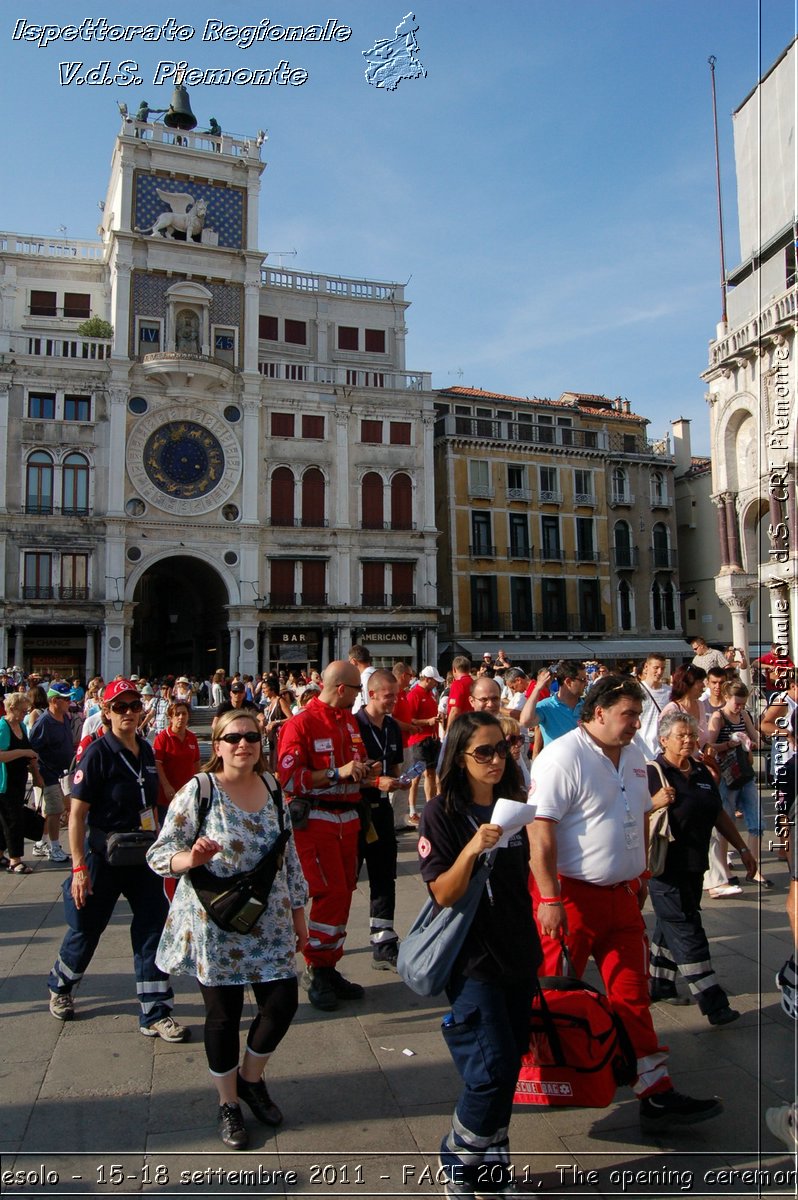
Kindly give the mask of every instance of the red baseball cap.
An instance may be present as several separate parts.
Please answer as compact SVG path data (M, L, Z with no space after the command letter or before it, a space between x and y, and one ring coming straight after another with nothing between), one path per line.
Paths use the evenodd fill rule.
M119 679L108 684L103 691L103 701L107 703L126 693L133 693L138 695L138 691L135 684L129 680L123 679Z

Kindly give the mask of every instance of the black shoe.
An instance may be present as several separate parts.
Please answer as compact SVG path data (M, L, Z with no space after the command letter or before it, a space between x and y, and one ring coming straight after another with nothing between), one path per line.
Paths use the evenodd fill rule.
M346 999L350 1000L363 998L365 995L365 989L360 985L352 982L344 978L336 969L331 969L330 980L332 988L336 997L340 999Z
M707 1018L711 1026L721 1027L729 1024L740 1018L741 1013L728 1005L712 1013L708 1014Z
M678 1093L672 1089L666 1092L656 1093L640 1101L640 1121L642 1132L655 1133L680 1125L690 1125L716 1117L724 1111L722 1101L717 1096L710 1099L697 1099Z
M244 1125L240 1106L236 1104L222 1104L219 1108L219 1129L222 1142L233 1149L240 1150L245 1149L248 1144L248 1135Z
M239 1073L237 1080L237 1091L239 1099L244 1101L252 1111L257 1120L266 1125L274 1127L279 1126L283 1120L283 1115L281 1111L272 1101L263 1079L253 1082L245 1081Z
M679 995L675 988L671 990L663 987L652 984L650 988L650 999L652 1003L664 1002L674 1006L688 1006L691 1002L689 998Z
M308 966L302 977L301 983L308 993L308 998L312 1006L322 1011L335 1011L338 1007L338 996L331 979L332 969L328 968Z
M392 942L387 944L376 947L373 952L372 967L377 970L397 971L398 942Z

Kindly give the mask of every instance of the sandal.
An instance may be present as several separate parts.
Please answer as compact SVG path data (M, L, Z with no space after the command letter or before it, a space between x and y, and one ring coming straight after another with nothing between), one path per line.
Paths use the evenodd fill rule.
M8 865L7 869L8 873L19 875L29 875L33 873L33 868L23 862L19 862L13 865Z

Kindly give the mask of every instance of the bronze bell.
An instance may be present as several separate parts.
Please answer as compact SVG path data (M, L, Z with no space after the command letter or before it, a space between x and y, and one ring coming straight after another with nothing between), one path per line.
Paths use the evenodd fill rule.
M169 108L164 117L164 123L167 127L187 131L193 130L197 124L197 119L192 110L187 90L181 83L174 88Z

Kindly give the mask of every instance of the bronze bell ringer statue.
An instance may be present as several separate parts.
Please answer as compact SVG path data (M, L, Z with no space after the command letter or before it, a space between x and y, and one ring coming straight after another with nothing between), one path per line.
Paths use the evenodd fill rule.
M193 130L197 124L197 119L192 110L187 90L180 80L174 88L169 108L164 117L164 123L167 127L184 131Z

